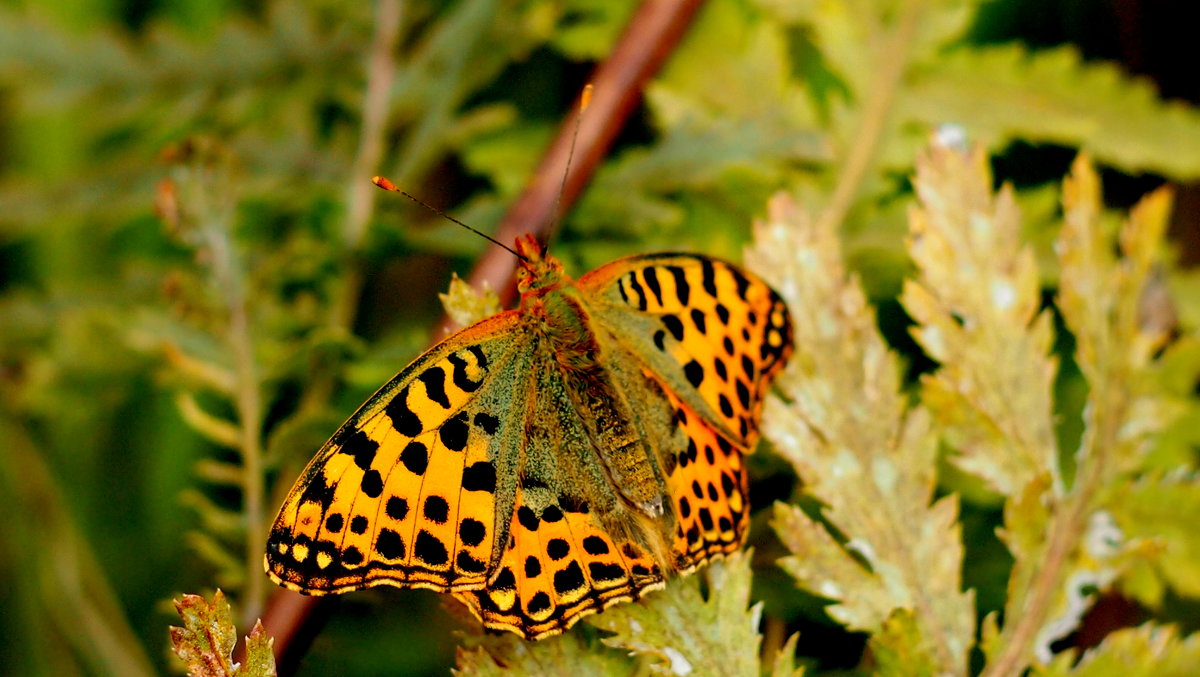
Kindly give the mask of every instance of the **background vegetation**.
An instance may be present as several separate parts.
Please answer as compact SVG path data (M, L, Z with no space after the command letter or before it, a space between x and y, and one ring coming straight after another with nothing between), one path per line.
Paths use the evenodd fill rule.
M738 649L736 675L765 667L788 675L792 657L811 674L837 670L1017 674L1030 662L1047 674L1069 674L1074 650L1109 641L1079 672L1101 674L1120 657L1154 674L1195 663L1200 587L1196 465L1199 302L1196 181L1200 176L1200 112L1182 100L1200 98L1179 15L1132 0L1036 2L712 0L706 3L559 234L553 247L576 274L620 255L664 249L696 250L738 259L775 191L786 190L796 204L776 203L752 261L786 293L799 323L823 317L841 334L807 337L767 427L771 443L753 457L754 552L663 592L661 603L606 613L561 641L529 646L477 638L426 592L369 591L343 597L299 666L303 674L443 674L457 660L464 672L486 674L498 665L588 665L617 674L681 666L664 646L698 646L713 666L718 647ZM608 56L636 2L604 0L470 0L408 3L143 1L42 3L5 0L0 7L0 488L8 507L0 528L0 664L17 675L152 674L181 669L166 649L172 597L222 588L233 600L243 635L272 592L260 569L263 526L300 468L348 413L427 344L451 271L466 272L487 243L409 204L375 193L365 179L379 172L487 232L501 220L596 62ZM900 455L904 492L865 502L884 471L850 484L834 460L887 458L879 446ZM911 176L932 135L951 149L978 142L995 160L935 150L921 167L919 213ZM1119 214L1164 182L1177 185L1176 210L1160 192L1121 227ZM1061 180L1080 148L1103 167L1099 176L1078 164L1061 207ZM673 607L713 621L696 630L663 621ZM600 646L600 627L614 633L621 653ZM785 251L822 263L807 273ZM630 639L651 621L665 634ZM990 193L1003 180L1017 188L1006 198ZM1010 310L992 314L997 288Z

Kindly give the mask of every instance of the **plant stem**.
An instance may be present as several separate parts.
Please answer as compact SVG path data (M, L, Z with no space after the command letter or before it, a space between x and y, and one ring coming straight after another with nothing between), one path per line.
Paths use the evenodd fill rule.
M243 468L244 509L246 522L246 555L247 577L243 603L243 620L247 627L261 614L264 598L264 579L261 562L265 533L263 533L264 487L261 435L262 405L249 321L244 295L238 293L230 298L231 308L229 339L234 358L237 389L236 403Z
M402 7L399 0L379 0L376 8L375 25L368 58L366 90L363 101L361 134L348 185L347 208L343 243L346 251L353 255L360 250L374 209L377 189L370 181L371 176L377 171L382 155L392 89L396 70L396 52L402 19ZM353 323L362 284L362 272L359 266L351 265L340 295L336 297L333 319L335 326L350 328Z
M1071 492L1058 510L1052 504L1048 509L1053 517L1045 556L1038 566L1035 577L1028 589L1027 598L1019 616L1006 625L1002 634L1004 646L999 655L985 667L980 677L1015 677L1023 673L1028 663L1031 646L1045 622L1056 592L1063 584L1062 579L1071 554L1080 544L1087 526L1087 520L1093 509L1093 499L1105 475L1107 459L1100 456L1117 444L1118 424L1125 416L1122 393L1102 392L1102 388L1094 384L1090 400L1097 410L1092 425L1098 430L1087 445L1090 451L1079 471Z
M924 6L923 0L911 0L906 3L896 29L878 52L887 58L881 58L864 106L858 129L853 136L854 141L838 173L838 179L829 202L820 214L819 228L836 227L844 221L877 155L889 119L893 101L908 63L908 53L915 36Z
M244 286L244 269L232 240L231 209L210 203L203 191L198 191L195 197L201 232L209 252L213 274L228 311L228 330L226 338L233 362L234 387L239 450L242 462L243 511L245 524L245 555L246 579L242 602L243 619L247 626L257 619L263 606L265 591L261 567L263 542L264 476L262 440L262 401L248 306ZM228 196L217 194L218 201Z

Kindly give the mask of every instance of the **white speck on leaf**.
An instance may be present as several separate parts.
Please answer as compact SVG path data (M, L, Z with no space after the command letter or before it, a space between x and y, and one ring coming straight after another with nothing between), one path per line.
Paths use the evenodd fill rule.
M993 281L991 292L992 300L995 306L1000 310L1008 310L1013 307L1016 300L1016 292L1012 285L1006 281L1001 280Z
M663 651L670 661L670 669L672 674L679 675L687 675L691 673L693 669L689 661L684 657L682 653L672 647L664 647Z
M830 580L825 580L818 586L818 592L823 596L831 599L840 600L842 597L842 593L840 588L837 584Z
M1114 520L1110 512L1101 510L1091 516L1085 539L1085 543L1088 554L1094 558L1100 560L1109 559L1118 554L1125 539L1123 533Z

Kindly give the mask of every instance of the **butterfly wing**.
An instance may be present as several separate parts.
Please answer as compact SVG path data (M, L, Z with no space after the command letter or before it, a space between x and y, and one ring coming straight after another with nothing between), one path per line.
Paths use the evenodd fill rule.
M529 362L532 354L519 313L510 310L473 325L427 351L382 388L322 447L287 497L269 534L265 564L268 575L278 584L304 594L326 594L385 584L443 591L483 588L495 563L496 543L504 543L515 495L518 455L507 450L519 449L524 419L507 415L531 387Z
M625 393L640 393L643 398L664 398L673 412L672 429L658 428L645 431L646 438L659 441L658 456L676 519L672 546L676 569L687 572L710 559L737 549L744 539L748 523L747 477L742 455L754 447L763 398L773 376L783 366L792 349L791 321L782 299L761 280L724 261L690 254L660 254L619 259L584 276L578 283L589 295L589 304L602 329L608 352L628 354L621 362L634 362L658 387L638 386L635 376L618 372L617 377L626 381ZM654 406L648 401L638 407L642 411Z
M577 284L588 293L590 307L603 326L694 411L740 447L749 449L757 439L757 423L766 391L774 374L781 368L792 350L791 322L785 303L766 283L734 265L714 258L689 254L655 254L618 259L582 277Z

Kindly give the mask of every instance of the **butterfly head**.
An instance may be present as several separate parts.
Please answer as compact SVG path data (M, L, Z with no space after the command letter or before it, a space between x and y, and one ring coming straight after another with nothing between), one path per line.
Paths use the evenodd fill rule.
M565 281L562 262L546 253L542 245L533 234L526 234L516 239L515 249L521 259L517 272L518 289L523 294L530 292L545 292L561 286Z

